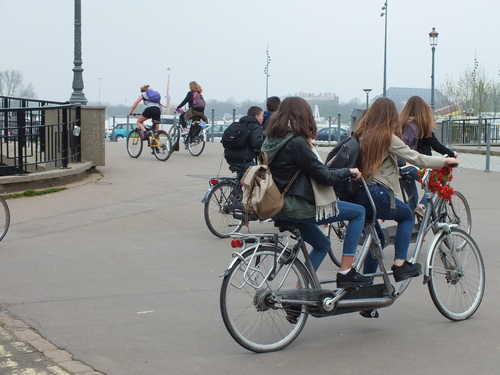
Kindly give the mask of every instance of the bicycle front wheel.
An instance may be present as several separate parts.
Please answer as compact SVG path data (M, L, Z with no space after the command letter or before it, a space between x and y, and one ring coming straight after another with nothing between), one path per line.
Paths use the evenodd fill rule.
M4 198L0 196L1 207L0 210L0 241L4 238L9 228L10 224L10 211L8 206L7 203Z
M296 259L290 264L286 264L272 245L263 245L255 253L252 249L241 256L227 272L223 280L220 296L220 305L223 321L228 331L235 341L243 347L253 352L268 352L280 350L291 344L298 336L306 323L308 315L307 307L303 305L292 305L278 302L275 297L278 289L282 292L289 290L296 291L297 283L304 289L310 287L312 281L309 273L301 261ZM294 317L297 321L293 323L286 319L292 306L296 308Z
M470 235L461 229L454 227L449 234L443 232L431 250L430 257L429 281L428 286L431 297L435 305L442 315L453 321L458 321L470 318L478 308L482 300L485 286L485 271L482 256L477 245Z
M221 182L215 185L210 193L207 201L204 206L204 216L207 227L214 235L220 238L226 238L230 236L230 234L237 232L242 228L243 220L235 219L233 216L234 205L242 201L242 191L239 189L237 184L229 182Z
M170 138L166 131L160 130L154 134L154 136L152 139L152 146L153 152L156 158L161 161L166 161L170 156L173 151L172 148L172 143Z
M201 132L198 136L188 138L187 143L188 141L188 149L191 155L194 156L198 156L203 152L205 145L205 138L204 133L202 130Z
M343 221L338 221L330 224L320 225L320 227L325 235L330 239L331 245L329 252L329 255L334 264L340 267L343 250L343 245L346 231L347 227L347 223Z
M472 227L472 219L471 210L469 205L464 195L458 191L455 191L452 197L449 201L443 203L444 207L447 212L447 217L446 221L452 224L457 224L459 228L470 234Z
M127 151L129 155L133 158L138 158L141 154L143 146L143 143L138 130L136 129L135 129L128 134L127 139Z

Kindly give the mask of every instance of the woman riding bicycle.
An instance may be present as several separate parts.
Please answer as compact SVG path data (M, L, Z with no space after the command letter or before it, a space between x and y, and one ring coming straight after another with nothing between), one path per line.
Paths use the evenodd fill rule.
M185 113L181 113L179 120L184 132L187 132L187 121L194 117L198 117L202 119L206 123L208 123L208 118L204 114L204 107L195 107L195 96L200 96L203 100L202 93L202 89L200 85L195 81L191 81L189 84L189 91L183 101L176 107L173 108L178 111L180 109L185 105L188 104L189 108Z
M137 124L141 131L141 134L143 139L147 138L147 133L146 129L144 125L144 121L151 119L153 120L154 132L156 129L156 122L160 122L161 114L161 106L159 102L151 101L148 95L147 91L150 87L149 85L145 85L140 88L141 94L134 103L130 111L129 115L134 115L134 110L142 100L146 108L141 115L137 121Z
M299 229L303 239L313 247L309 257L313 266L316 271L331 247L330 241L317 225L346 220L349 224L346 232L340 271L337 275L337 287L342 288L369 285L373 279L358 273L352 266L358 242L363 230L365 211L362 206L337 200L332 186L334 181L348 178L353 174L358 178L362 175L357 168L332 170L327 167L321 162L313 151L310 139L317 135L317 127L310 106L304 99L297 97L289 97L284 99L277 111L272 116L265 132L266 138L260 150L267 152L270 162L269 166L273 174L273 178L280 191L284 190L297 171L301 171L285 196L285 206L273 220L282 220L300 223Z
M358 120L355 130L359 136L361 152L359 162L360 169L368 184L368 188L376 207L376 219L391 220L398 222L395 240L395 256L392 268L394 277L397 282L412 277L418 276L421 272L421 265L417 263L413 264L406 260L415 218L412 211L407 204L398 198L401 194L399 182L398 158L420 167L438 168L459 163L453 158L445 158L422 155L411 149L399 138L401 131L397 111L393 101L387 98L379 98L373 103L364 116ZM368 217L374 215L366 191L362 190L355 198L354 202L364 206ZM364 273L370 273L376 272L377 262L368 254L365 262Z

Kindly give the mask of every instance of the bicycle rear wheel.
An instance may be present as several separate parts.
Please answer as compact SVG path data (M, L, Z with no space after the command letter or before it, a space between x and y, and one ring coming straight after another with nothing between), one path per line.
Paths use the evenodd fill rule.
M428 288L433 302L442 315L451 320L458 321L470 318L478 308L483 298L485 283L485 273L483 260L478 246L469 234L462 230L455 227L448 234L443 232L438 240L430 251L430 263Z
M0 196L1 207L0 210L0 241L4 238L9 228L10 224L10 211L8 206L7 203L4 198Z
M139 130L135 129L128 134L127 139L127 151L129 155L133 158L138 158L141 154L143 146L142 138L140 137Z
M172 143L170 138L166 131L160 130L155 132L154 136L152 140L153 145L152 146L153 152L156 158L161 161L166 161L170 156L173 151L172 148Z
M173 151L178 151L179 149L180 134L180 130L178 126L174 125L173 124L169 130L168 135L170 136L173 149Z
M251 351L258 352L268 352L280 350L291 344L298 336L306 323L308 315L307 307L302 305L285 305L275 300L275 293L278 287L281 291L288 290L296 291L298 281L304 290L311 285L311 276L301 261L296 259L290 264L286 264L280 257L273 245L262 245L255 253L253 249L243 254L226 273L222 284L220 296L220 305L223 321L229 333L238 344ZM287 320L287 307L290 314L290 306L296 307L295 324Z
M198 156L203 152L205 145L205 137L203 129L200 134L196 136L188 138L187 143L188 141L188 149L191 155L194 156Z
M210 193L207 201L204 206L204 216L207 227L214 235L220 238L227 238L231 234L239 231L243 225L243 220L235 219L233 216L234 205L242 201L242 192L236 183L226 182L220 182L216 185L215 185Z

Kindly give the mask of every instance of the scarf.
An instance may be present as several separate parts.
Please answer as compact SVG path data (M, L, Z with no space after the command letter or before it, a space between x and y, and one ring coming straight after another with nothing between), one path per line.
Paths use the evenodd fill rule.
M329 218L333 216L338 216L339 212L336 195L332 186L326 186L318 184L313 178L310 178L311 184L313 189L316 206L316 221ZM323 161L322 160L317 151L313 146L312 150L315 154L319 161Z

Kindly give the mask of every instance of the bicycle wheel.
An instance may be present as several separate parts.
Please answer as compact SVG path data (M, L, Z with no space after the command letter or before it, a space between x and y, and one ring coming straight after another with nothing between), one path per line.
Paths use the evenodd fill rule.
M329 255L334 264L340 267L341 263L341 259L343 250L343 245L345 234L347 227L347 223L343 221L339 221L325 225L321 225L320 227L324 233L329 239L331 243L331 246L329 251Z
M192 137L188 139L188 149L191 155L194 156L198 156L203 152L205 145L205 138L203 130L202 130L200 134L194 137Z
M9 228L10 224L10 211L8 206L7 203L4 198L0 196L0 201L2 205L3 209L0 209L0 241L4 238Z
M277 289L296 291L297 281L305 289L311 285L311 276L301 261L295 259L291 264L284 264L273 245L262 245L255 254L253 249L243 254L234 264L223 279L220 296L220 306L223 320L227 330L236 342L248 350L256 352L268 352L280 350L292 343L298 336L306 323L308 315L307 307L303 305L287 305L297 307L296 316L296 323L292 323L287 320L287 312L282 304L275 299Z
M242 201L242 192L236 183L226 182L221 182L214 186L204 207L204 216L207 227L214 235L220 238L227 238L231 234L239 231L243 225L243 220L235 219L233 216L233 209L234 205Z
M128 134L127 139L127 151L129 155L133 158L138 158L141 154L143 146L143 143L138 130L136 129L135 129Z
M179 150L179 146L180 130L178 126L174 125L173 124L169 130L168 135L170 136L172 145L173 147L173 151L177 151ZM177 147L174 146L178 145L177 146Z
M452 197L449 201L443 203L443 209L446 209L447 213L447 217L446 221L452 224L458 224L458 227L463 230L469 234L471 233L472 225L472 217L470 207L464 195L458 191L455 191Z
M442 315L453 321L465 320L472 316L478 308L483 298L485 283L485 273L483 260L478 246L469 234L462 230L454 227L449 234L443 232L431 250L430 257L429 281L428 286L431 297L435 305Z
M153 152L156 158L161 161L166 161L170 156L173 151L172 148L172 143L170 137L166 131L160 130L155 133L152 139L152 146Z

